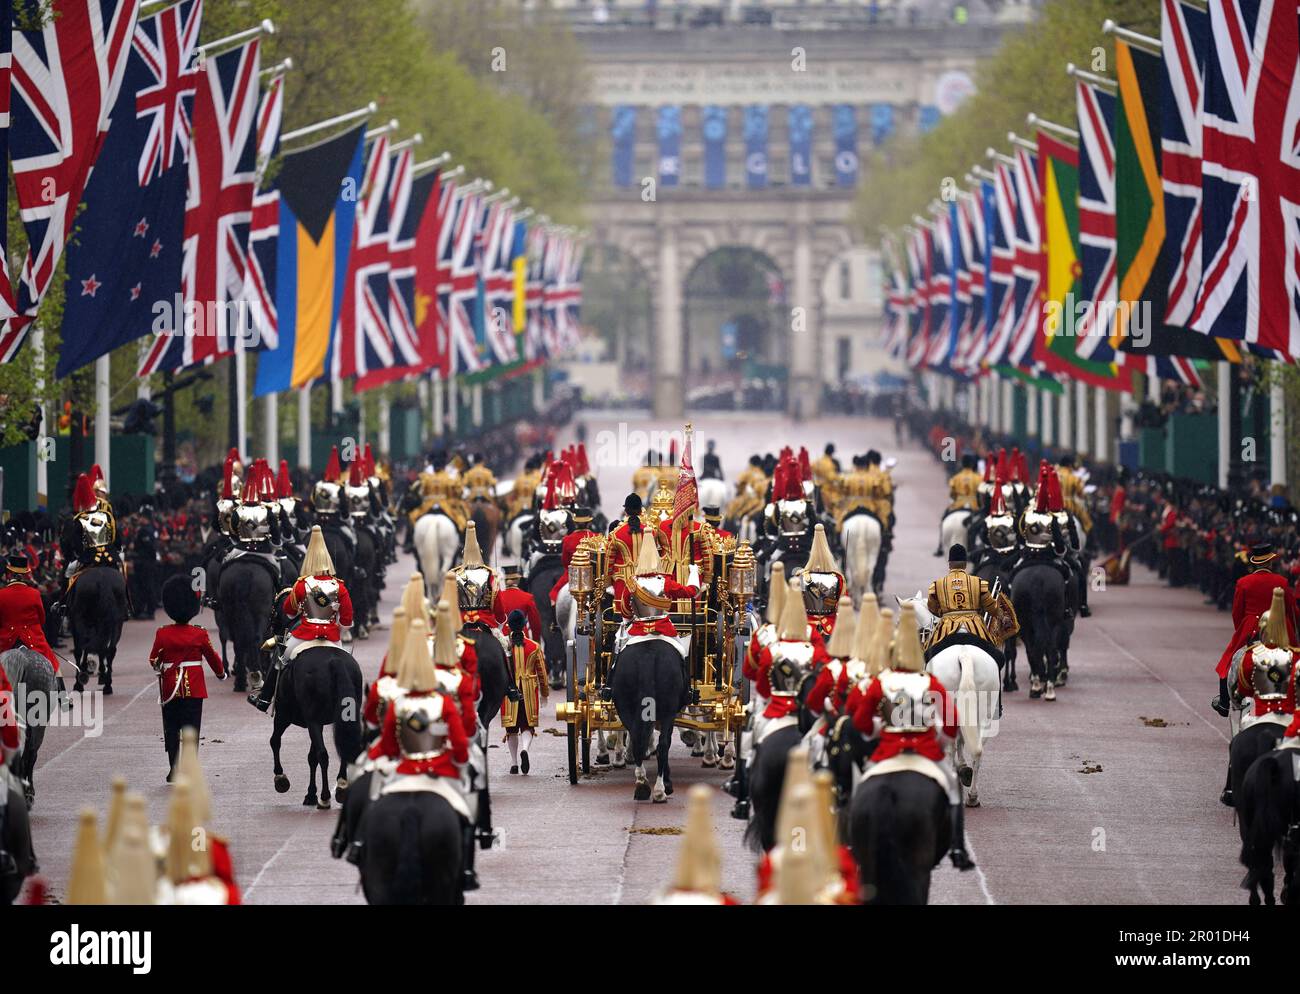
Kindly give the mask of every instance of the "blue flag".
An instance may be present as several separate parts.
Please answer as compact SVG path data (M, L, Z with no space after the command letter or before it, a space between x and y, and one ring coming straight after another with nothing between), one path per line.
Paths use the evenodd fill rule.
M858 128L855 108L850 104L835 105L833 116L833 128L836 146L835 165L837 184L842 187L851 187L856 185L859 165L858 152Z
M789 110L790 184L796 186L807 186L811 185L813 120L811 108L806 105L793 105Z
M744 132L746 148L746 182L749 189L761 189L767 187L768 177L768 142L769 130L767 105L752 105L745 108L744 125Z
M201 12L195 0L189 0L139 21L107 135L84 193L85 207L77 219L77 230L66 251L67 277L62 346L55 374L60 379L120 346L156 331L181 333L184 318L181 300L183 235L186 209L189 133L177 122L190 120L194 94L203 77L194 62Z
M726 156L727 112L725 107L712 105L703 108L704 170L706 187L712 189L724 188L726 184Z
M613 185L623 188L632 186L633 181L636 121L636 108L632 106L622 105L614 108L611 128Z
M680 106L666 106L659 109L657 125L658 152L659 156L658 171L660 184L665 187L676 187L680 180L680 153L681 129Z

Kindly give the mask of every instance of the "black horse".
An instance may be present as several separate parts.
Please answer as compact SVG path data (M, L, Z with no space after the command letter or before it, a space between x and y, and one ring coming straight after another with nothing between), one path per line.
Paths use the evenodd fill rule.
M74 682L74 690L83 691L90 674L88 657L94 655L98 661L98 680L106 697L112 694L112 667L123 625L128 613L126 583L121 571L113 565L89 566L78 574L68 595L70 625L74 642L74 656L78 672Z
M220 572L218 597L221 608L220 626L223 640L228 637L234 648L235 691L244 691L251 674L257 687L263 670L261 647L270 632L276 594L276 583L268 562L237 558L223 565Z
M1017 552L1013 549L1010 553L1002 554L989 550L983 554L976 572L978 577L987 581L992 589L993 582L998 581L1000 592L1010 595L1011 587L1011 570L1017 558ZM1019 689L1015 671L1016 651L1016 636L1006 640L1002 648L1005 665L1003 671L1003 691L1015 691Z
M1241 862L1248 869L1242 887L1250 890L1249 904L1258 906L1262 890L1265 905L1274 905L1274 853L1280 846L1283 858L1282 902L1287 905L1300 903L1300 841L1300 794L1294 772L1296 749L1274 749L1261 756L1253 763L1245 776L1237 802L1242 840Z
M458 905L463 903L462 880L462 819L444 798L426 791L412 791L381 796L368 805L358 829L362 844L360 862L362 888L368 903L375 905Z
M755 748L748 771L752 815L745 831L745 842L756 852L767 852L776 845L776 825L781 795L783 790L790 752L799 746L804 734L797 724L771 731Z
M1229 751L1229 785L1235 802L1239 803L1242 787L1247 773L1256 760L1274 749L1282 738L1286 727L1273 721L1256 721L1236 734L1231 741ZM1245 841L1243 820L1239 817L1238 826L1243 832L1243 842Z
M378 578L379 555L374 538L368 529L358 524L354 528L356 539L353 560L353 582L347 584L353 603L356 636L362 639L368 638L370 625L379 599Z
M617 656L612 675L612 695L618 715L627 732L637 778L633 798L640 801L651 799L661 804L673 791L668 758L674 724L685 697L685 686L681 655L668 643L658 638L626 646ZM660 728L656 756L658 781L653 792L645 776L644 762L649 750L650 739L656 725Z
M328 780L329 754L324 742L323 727L332 724L335 748L339 763L339 774L336 786L338 794L346 791L346 766L356 759L362 748L361 710L364 698L361 670L354 658L345 650L330 646L312 646L301 651L295 659L288 661L276 687L274 725L270 742L273 754L274 785L278 793L286 793L291 784L281 765L280 744L285 729L292 725L307 728L310 740L308 759L311 780L302 804L326 809L331 805ZM320 768L321 788L318 801L315 773Z
M47 728L53 717L51 710L57 706L57 686L53 666L44 655L24 646L20 645L0 655L0 664L9 680L17 699L25 710L19 715L27 723L23 754L14 762L13 771L21 782L25 800L28 808L34 805L34 771Z
M538 559L530 568L525 586L536 602L542 626L543 650L553 688L563 686L566 672L564 638L558 626L555 613L555 607L550 598L550 591L564 571L560 554L546 554Z
M6 807L4 811L2 848L12 856L16 864L16 874L0 875L0 905L10 905L16 899L25 879L39 869L34 851L27 806L22 795L16 790L9 788ZM6 789L1 780L0 789Z
M1066 582L1060 570L1049 561L1023 565L1015 574L1012 584L1011 598L1020 628L1020 637L1024 644L1033 676L1043 683L1055 683L1060 662L1060 648L1065 635L1067 604ZM1030 691L1032 697L1039 697L1041 692Z
M849 842L858 866L864 904L920 905L928 903L932 869L940 863L951 842L951 822L948 796L934 780L918 772L902 771L868 778L853 792L849 812Z
M322 535L334 569L334 574L350 592L357 586L358 582L355 566L355 557L352 543L337 522L330 520L323 520L320 524Z

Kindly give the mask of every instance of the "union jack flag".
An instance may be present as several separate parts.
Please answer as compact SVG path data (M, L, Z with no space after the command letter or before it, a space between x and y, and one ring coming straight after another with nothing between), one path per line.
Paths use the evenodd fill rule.
M554 345L553 353L576 347L579 341L577 316L581 301L581 283L580 274L582 249L574 238L563 236L558 239L553 282L544 289L544 302L551 315Z
M182 280L185 315L183 334L159 336L142 357L138 375L211 363L243 348L250 330L243 301L250 225L252 219L257 163L257 122L260 43L256 39L208 59L195 95L184 230ZM233 313L239 316L232 327L230 319Z
M1080 134L1079 209L1080 275L1079 289L1081 297L1090 304L1076 329L1076 351L1081 357L1098 361L1109 361L1116 358L1110 337L1115 333L1114 320L1118 289L1114 126L1117 103L1116 96L1082 80L1076 87L1077 116Z
M12 24L11 15L12 0L0 0L0 153L7 162L8 156L9 105L12 71ZM8 277L7 231L0 231L0 272L5 275L0 281L0 323L14 316L17 312L12 286ZM0 192L0 207L7 211L7 183L4 190Z
M1032 367L1034 341L1039 332L1041 311L1040 303L1043 257L1040 221L1042 210L1042 194L1038 176L1037 155L1021 147L1016 147L1013 171L1016 207L1015 224L1015 300L1014 317L1006 358L1013 365L1026 369Z
M979 341L983 336L984 326L985 260L985 230L982 198L974 193L965 191L954 205L959 265L956 270L957 282L954 294L954 308L964 308L957 332L957 346L953 361L954 369L962 373L977 372L978 366L972 364L972 358L980 348Z
M389 195L390 253L389 288L389 325L399 352L398 366L413 367L419 364L421 354L414 303L415 247L416 232L425 206L413 200L414 148L408 147L399 150L394 159Z
M454 356L451 341L451 296L454 256L454 224L459 195L455 179L440 176L430 196L430 206L421 227L422 233L432 229L435 249L428 284L435 290L432 311L433 323L431 341L425 343L423 331L420 337L426 360L439 378L445 380L452 375ZM417 260L417 279L424 283L423 258Z
M449 323L451 347L450 373L475 373L486 366L479 352L475 326L475 314L478 302L477 236L483 215L482 195L462 192L458 197L451 232L451 271L448 285L449 301Z
M892 234L886 234L882 244L882 253L888 268L889 286L885 304L885 349L893 358L902 358L907 339L910 304L910 291L907 284L907 276L900 261L897 243Z
M936 369L946 367L953 350L955 337L951 319L955 311L953 307L955 282L953 277L954 253L952 225L949 214L947 210L937 215L933 224L927 226L927 237L931 244L930 252L932 261L927 289L931 311L931 338L925 361L926 366Z
M257 161L256 176L259 187L254 195L249 235L248 265L244 283L243 298L248 308L250 328L255 329L262 347L269 349L278 347L278 317L276 309L273 282L279 233L280 193L278 187L260 189L266 167L278 149L283 113L284 74L280 74L271 79L262 95L257 115Z
M1202 123L1205 61L1210 42L1208 13L1181 0L1162 0L1163 88L1161 122L1161 165L1166 233L1162 250L1169 279L1165 322L1185 328L1192 315L1201 281L1203 224L1202 201Z
M1213 0L1210 5L1211 37L1205 72L1203 130L1203 277L1190 323L1197 331L1284 352L1290 356L1300 355L1300 156L1300 37L1295 0Z
M986 367L1000 364L1004 361L1017 318L1016 304L1015 239L1018 208L1013 170L1008 164L999 161L994 170L994 182L984 184L985 207L988 227L988 251L986 304L988 329L985 338L986 344L983 354L977 358Z
M531 362L547 355L547 345L544 333L543 299L546 259L552 242L543 225L537 223L528 231L528 271L526 283L526 302L525 357Z
M911 229L908 244L908 267L910 276L911 304L907 358L908 365L914 368L923 365L928 351L932 325L931 320L931 302L929 287L932 262L932 247L928 231L923 226Z
M56 0L41 29L13 33L9 143L19 210L30 246L23 266L17 314L9 318L0 337L0 361L10 361L19 349L52 279L74 223L78 205L108 129L110 112L121 89L141 0Z
M488 217L483 272L488 312L486 331L495 361L501 365L509 365L519 358L513 326L513 274L511 270L511 251L513 243L514 223L512 210L500 203L493 203Z

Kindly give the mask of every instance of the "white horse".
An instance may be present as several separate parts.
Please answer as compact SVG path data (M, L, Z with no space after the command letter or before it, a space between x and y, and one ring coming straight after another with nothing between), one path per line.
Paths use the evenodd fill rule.
M969 770L969 783L962 774L966 806L979 807L978 776L985 743L995 732L995 723L999 717L1000 679L996 661L990 654L974 645L953 645L936 654L927 662L927 670L938 679L956 704L959 733L953 749L954 760L960 775ZM919 589L914 597L907 599L897 598L899 605L909 602L914 606L923 641L927 639L937 620L928 609L923 593Z
M699 501L700 506L705 508L713 506L721 509L726 507L729 501L730 486L725 480L716 478L699 479L697 484Z
M952 546L957 544L966 545L968 538L968 520L974 512L968 509L958 509L946 512L941 522L941 554L947 555Z
M424 515L415 521L413 543L417 552L420 568L424 578L427 595L435 604L440 595L444 576L454 563L454 558L458 550L459 534L452 519L443 513L433 512Z
M626 767L627 732L623 731L612 731L596 730L597 765L610 765L610 753L613 752L612 767L621 768ZM557 596L555 613L557 624L561 630L566 648L576 638L576 605L566 582L561 588Z
M860 605L863 595L868 592L873 592L873 579L882 544L882 529L879 520L871 514L853 514L845 520L840 530L840 539L845 559L845 573L850 595L855 605Z

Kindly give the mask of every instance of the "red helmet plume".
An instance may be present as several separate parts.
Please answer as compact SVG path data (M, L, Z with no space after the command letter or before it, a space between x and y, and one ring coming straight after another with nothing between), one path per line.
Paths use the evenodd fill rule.
M792 458L788 458L778 465L778 471L780 475L780 490L774 490L774 498L782 500L802 500L804 496L801 475L798 463Z
M90 478L85 472L78 476L74 489L73 500L74 511L81 512L94 510L97 505L92 483Z
M999 516L1006 514L1005 502L1002 489L1006 482L1003 478L998 478L992 491L989 512L989 516Z
M289 466L286 459L281 459L279 466L278 475L276 486L276 496L280 498L289 498L293 497L293 488L290 476Z
M1016 467L1016 472L1012 482L1019 482L1028 486L1029 478L1027 459L1026 453L1020 452Z
M996 477L1004 480L1009 478L1011 474L1008 462L1007 452L1004 446L998 452L995 474Z
M259 460L258 480L259 496L264 501L273 501L277 496L277 483L275 475L271 470L268 462L264 458Z
M587 454L584 443L579 442L577 447L576 456L575 475L581 477L590 475L591 470Z
M547 489L543 504L544 510L555 510L562 504L567 504L576 499L576 490L570 465L566 462L558 460L550 465L547 475Z
M993 470L994 458L990 452L984 460L983 483L989 483L993 482Z
M801 446L798 458L798 463L801 482L812 480L812 473L809 455L806 447Z
M376 464L374 458L371 445L368 441L364 447L362 461L362 467L363 475L367 478L375 475Z
M1050 513L1050 489L1048 481L1048 464L1046 460L1041 461L1035 496L1035 512Z
M354 460L350 465L348 475L348 486L354 488L359 488L366 485L361 460Z
M1048 479L1049 509L1053 512L1059 512L1064 510L1064 504L1062 490L1058 473L1054 467L1049 469Z
M337 445L333 445L331 449L330 453L324 473L324 480L328 482L338 482L343 473Z

